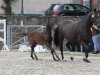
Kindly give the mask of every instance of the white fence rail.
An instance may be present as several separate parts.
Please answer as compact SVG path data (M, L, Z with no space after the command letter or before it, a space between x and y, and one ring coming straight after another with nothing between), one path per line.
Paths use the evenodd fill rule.
M42 30L46 27L43 25L24 25L26 26L22 25L24 26L16 25L8 25L7 28L7 46L11 49L20 48L18 47L22 44L24 44L28 45L27 36L23 36L22 32L23 33L28 33L28 32L33 30L34 32L34 30L37 31L35 30L40 31L44 31Z
M3 35L0 35L0 40L3 44L3 45L2 49L5 50L9 51L9 49L7 45L7 41L6 37L7 39L6 32L7 31L6 28L7 30L6 25L6 21L7 20L3 19L1 20L0 21L0 33Z

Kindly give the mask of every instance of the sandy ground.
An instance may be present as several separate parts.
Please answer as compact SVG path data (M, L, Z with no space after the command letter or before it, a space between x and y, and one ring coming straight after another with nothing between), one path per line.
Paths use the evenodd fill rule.
M5 51L1 51L0 54L0 75L100 75L100 54L98 54L94 55L90 53L89 57L89 61L90 59L91 63L86 63L83 61L82 60L84 56L84 54L83 53L79 53L75 52L77 53L64 52L64 56L66 61L56 61L52 60L52 56L51 56L50 52L41 53L37 53L37 55L39 59L38 61L34 60L33 61L30 57L30 52L23 52L13 51L9 52ZM74 56L74 61L72 61L70 60L70 56ZM60 58L60 54L58 51L57 53L59 56Z

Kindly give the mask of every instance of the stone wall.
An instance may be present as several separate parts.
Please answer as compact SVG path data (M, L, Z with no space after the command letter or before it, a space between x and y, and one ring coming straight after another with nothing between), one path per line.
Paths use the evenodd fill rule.
M46 25L48 21L54 24L54 25L57 24L57 25L61 23L66 20L77 20L82 17L78 16L65 16L67 17L64 16L60 17L62 16L54 17L49 17L45 16L41 17L37 17L25 16L12 16L10 17L6 17L7 21L7 25L20 25L21 24L21 20L23 20L24 25Z
M49 22L55 25L59 25L63 22L67 20L71 20L76 21L81 18L83 17L81 16L56 16L58 17L54 16L52 17L42 16L38 17L26 16L17 16L19 15L15 16L6 17L7 21L7 25L21 25L21 21L23 21L23 25L46 25L47 23L48 22ZM99 17L96 23L96 24L100 24L100 19Z

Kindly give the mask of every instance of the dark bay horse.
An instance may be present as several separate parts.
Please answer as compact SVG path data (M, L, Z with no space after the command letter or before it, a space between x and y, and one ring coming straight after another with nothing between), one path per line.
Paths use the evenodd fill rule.
M46 29L43 31L42 32L39 32L39 31L32 31L28 33L28 40L31 46L31 57L32 57L32 59L34 59L33 54L34 54L36 60L37 59L38 60L38 58L37 55L35 53L34 49L37 44L40 44L40 45L46 45L50 50L54 60L60 60L60 58L58 57L58 55L55 53L55 50L51 47L51 44L52 44L52 35L51 35L52 31L51 30L52 30L52 25L50 25L49 23L47 24ZM55 58L55 56L57 57ZM57 59L56 59L57 58Z
M55 29L54 38L54 42L57 47L60 47L61 54L62 58L62 61L64 59L63 52L63 43L64 37L68 42L73 43L78 43L82 45L85 49L85 58L83 58L84 61L89 62L91 62L87 59L88 57L88 56L90 49L88 46L89 40L93 38L92 37L91 28L93 24L97 18L99 16L97 11L92 11L84 17L78 20L77 22L73 21L66 21L64 22Z

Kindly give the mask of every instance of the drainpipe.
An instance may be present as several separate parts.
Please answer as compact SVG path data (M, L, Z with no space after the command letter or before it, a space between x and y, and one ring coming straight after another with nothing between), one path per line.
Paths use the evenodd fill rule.
M23 0L21 2L21 26L23 26L23 12L24 14L23 7Z
M21 2L21 15L23 15L23 0Z

